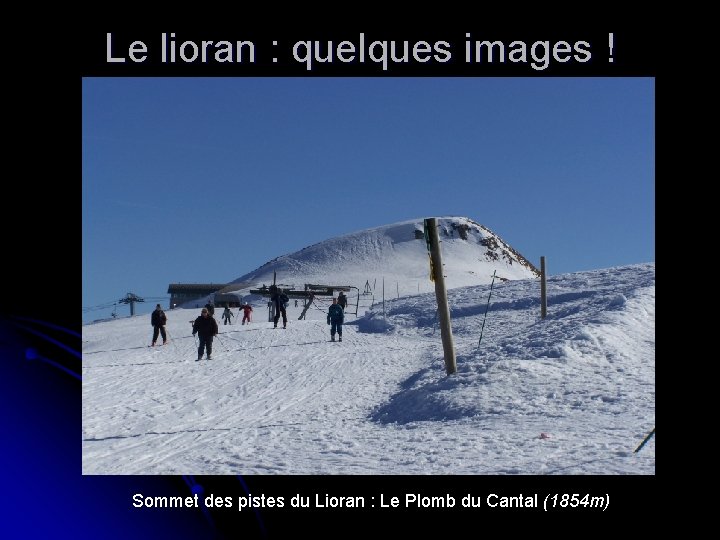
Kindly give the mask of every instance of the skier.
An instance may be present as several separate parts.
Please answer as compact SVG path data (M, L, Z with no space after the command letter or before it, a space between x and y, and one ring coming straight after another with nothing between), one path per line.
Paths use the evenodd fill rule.
M199 337L198 356L197 361L201 360L204 349L207 351L207 360L211 359L213 337L217 335L219 330L217 323L213 317L211 317L207 308L203 308L201 311L201 315L194 321L192 333L194 335L197 333Z
M242 309L244 313L242 321L242 323L240 324L244 325L247 321L249 325L251 314L253 310L252 306L250 306L246 301L243 306L240 308Z
M205 306L206 309L208 310L210 317L214 317L214 305L212 302L208 302Z
M231 324L230 319L234 316L230 310L228 306L226 306L222 315L222 317L224 320L224 325L226 325Z
M342 308L338 302L338 298L333 298L327 317L327 324L331 325L331 341L335 342L335 333L338 332L338 341L342 342L342 326L344 319L344 313Z
M162 309L160 304L157 304L155 309L152 313L151 318L151 324L153 328L152 346L155 346L158 336L158 334L161 334L163 341L163 346L167 341L166 331L164 327L167 321L165 313Z
M288 296L274 285L269 288L273 291L270 301L275 304L274 328L276 328L281 314L283 319L283 328L287 328L287 320L286 307L289 300Z

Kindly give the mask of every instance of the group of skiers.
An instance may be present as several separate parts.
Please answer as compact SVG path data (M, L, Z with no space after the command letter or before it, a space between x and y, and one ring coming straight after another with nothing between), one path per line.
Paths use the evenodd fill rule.
M201 314L192 323L192 336L198 335L198 362L205 352L207 360L211 360L213 338L218 335L219 330L217 322L214 317L214 306L213 302L208 302L201 310ZM327 315L327 324L331 326L331 341L335 341L335 334L338 333L338 340L342 342L342 325L344 321L344 311L347 304L347 298L341 291L339 296L333 299ZM272 284L271 289L270 305L274 304L275 309L274 324L273 328L277 328L281 315L283 320L283 328L287 328L287 315L286 310L289 300L288 295L276 286ZM167 318L159 303L151 314L151 324L153 328L152 346L156 345L158 334L162 336L164 346L167 342L167 334L165 328ZM241 307L244 313L242 325L250 322L253 309L246 301ZM231 324L230 319L234 316L230 310L229 306L226 306L222 315L225 325Z

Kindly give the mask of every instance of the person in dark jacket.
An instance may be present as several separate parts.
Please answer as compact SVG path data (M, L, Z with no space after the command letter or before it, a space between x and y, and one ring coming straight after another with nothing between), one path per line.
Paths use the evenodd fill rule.
M205 306L206 309L208 310L210 317L214 317L214 305L212 302L208 302Z
M274 328L276 328L281 314L283 319L283 328L286 328L287 322L286 306L289 301L288 296L274 285L270 287L274 294L272 294L270 300L275 306Z
M167 341L166 331L164 327L167 321L166 315L162 309L160 304L157 304L155 309L152 313L151 318L151 323L153 327L153 331L152 344L151 346L155 346L159 333L162 337L163 341L163 346Z
M337 299L339 304L343 310L344 311L346 307L347 303L347 296L341 291L339 294Z
M194 321L192 333L193 335L198 334L199 338L198 356L197 361L202 360L203 351L206 350L207 354L207 360L211 359L213 337L218 334L218 326L216 321L209 313L208 308L203 308L201 311L201 315Z
M344 319L344 313L342 308L338 302L338 298L333 298L327 317L327 323L331 325L331 341L335 341L335 333L337 332L339 337L338 340L342 342L342 326Z

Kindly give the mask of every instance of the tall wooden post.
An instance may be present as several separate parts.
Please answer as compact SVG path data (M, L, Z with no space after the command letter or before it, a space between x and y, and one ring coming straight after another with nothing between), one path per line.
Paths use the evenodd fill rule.
M275 302L269 301L268 308L269 318L268 322L273 322L276 314L275 309ZM279 293L276 283L276 270L273 273L273 283L272 287L274 288L274 293Z
M436 218L429 218L425 220L425 226L428 233L428 240L433 270L433 279L435 288L444 354L446 372L449 376L457 371L456 362L456 357L450 319L450 312L443 272L443 267Z
M546 318L547 310L547 305L546 282L546 272L545 257L541 255L541 315L541 319Z

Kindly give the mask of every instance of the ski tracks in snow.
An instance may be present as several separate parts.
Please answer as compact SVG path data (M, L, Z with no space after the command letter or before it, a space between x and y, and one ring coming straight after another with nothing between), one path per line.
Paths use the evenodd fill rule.
M383 386L384 370L395 368L402 349L400 343L383 359L366 353L377 348L369 343L378 339L376 335L358 333L353 325L344 326L344 342L330 342L329 326L318 320L288 322L288 329L276 328L265 322L227 329L214 339L212 359L196 361L195 343L185 336L168 345L150 350L129 348L107 352L85 367L83 426L83 457L101 471L166 473L177 472L179 463L196 463L211 446L219 446L228 457L228 464L207 464L219 472L228 472L227 466L240 464L249 454L257 458L274 426L297 426L297 433L331 431L339 424L359 422L373 404L389 394L392 385ZM104 395L102 402L112 404L92 411L84 406L97 391ZM149 449L142 458L124 462L123 452L137 456L139 445ZM98 384L92 376L95 370L114 370L113 377L97 377ZM409 370L413 359L407 358ZM272 445L285 443L275 440Z

